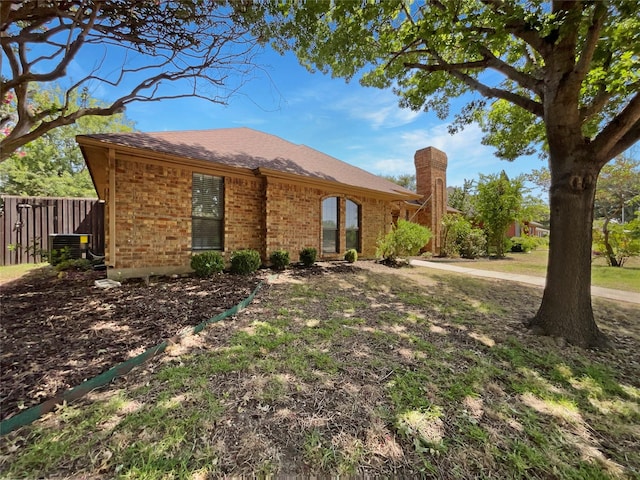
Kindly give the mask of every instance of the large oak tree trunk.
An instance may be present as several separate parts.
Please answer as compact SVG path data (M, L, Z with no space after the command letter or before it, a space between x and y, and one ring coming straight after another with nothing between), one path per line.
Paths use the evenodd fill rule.
M606 345L606 339L596 325L592 309L590 288L591 284L591 264L592 230L595 191L598 169L584 167L589 163L563 159L559 161L551 157L552 181L550 196L551 215L549 255L545 288L541 305L536 315L531 322L531 326L539 333L555 337L562 337L572 344L583 347L601 347ZM554 168L554 159L556 167L562 164L562 168Z

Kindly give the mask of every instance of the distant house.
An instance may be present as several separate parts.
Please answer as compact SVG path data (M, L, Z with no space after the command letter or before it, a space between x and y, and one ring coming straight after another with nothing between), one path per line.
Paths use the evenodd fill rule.
M510 226L506 234L508 238L524 236L540 237L544 237L548 236L550 231L541 224L537 222L531 221L525 221L521 223L515 220Z
M387 232L396 218L410 218L434 230L434 240L426 247L435 252L439 250L439 224L446 207L446 154L431 147L416 151L417 193L308 147L294 144L272 135L246 128L216 130L82 135L77 138L100 199L105 200L105 250L109 276L127 277L188 272L192 254L216 249L226 255L238 249L250 248L259 251L265 263L274 250L287 249L294 260L302 247L316 247L321 259L341 259L346 249L355 248L364 259L374 257L378 237Z

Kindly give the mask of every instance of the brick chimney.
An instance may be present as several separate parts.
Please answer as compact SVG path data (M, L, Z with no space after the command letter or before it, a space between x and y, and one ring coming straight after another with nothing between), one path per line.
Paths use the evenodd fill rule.
M417 193L423 196L420 202L424 204L414 218L414 221L429 228L433 234L432 238L424 250L429 251L436 255L440 254L441 230L441 221L446 212L447 204L446 179L447 157L445 153L433 147L429 147L416 151L414 157L414 162L416 170L416 185Z

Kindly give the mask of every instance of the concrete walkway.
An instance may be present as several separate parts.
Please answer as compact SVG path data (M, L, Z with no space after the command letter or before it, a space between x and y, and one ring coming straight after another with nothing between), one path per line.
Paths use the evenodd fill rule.
M539 277L510 273L483 270L472 268L462 267L448 263L440 262L434 262L414 259L410 261L411 265L458 273L464 274L477 277L490 278L517 282L541 287L545 287L546 279L543 277ZM621 301L637 304L640 304L640 294L637 293L592 286L591 289L592 296L604 298L612 300Z

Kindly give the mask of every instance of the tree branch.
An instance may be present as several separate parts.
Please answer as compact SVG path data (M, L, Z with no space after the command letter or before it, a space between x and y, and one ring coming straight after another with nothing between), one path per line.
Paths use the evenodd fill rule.
M238 72L238 85L244 84L258 40L250 34L250 29L229 11L230 6L217 0L202 0L198 2L183 2L124 0L113 2L98 0L69 0L52 2L0 0L2 27L0 44L11 70L11 77L0 85L1 99L9 90L15 93L9 114L3 113L0 123L10 130L9 135L0 140L0 161L6 159L18 148L52 129L73 123L84 115L107 116L119 112L131 102L190 97L203 98L215 103L223 103L238 87L225 85L231 77L230 72ZM64 105L34 106L30 97L40 83L53 82L65 78L67 69L82 48L89 45L108 45L110 56L116 47L125 54L122 68L106 73L104 62L99 61L78 81L67 80L64 93L52 103L59 102ZM96 83L118 88L120 96L109 105L98 108L80 108L71 100L86 86L95 87ZM160 84L189 79L191 91L165 95ZM203 82L217 89L212 95L203 94ZM122 92L122 84L134 80L134 86ZM136 53L131 68L126 67L132 52ZM46 70L33 68L37 65L54 65ZM146 56L138 62L140 55Z
M514 81L523 88L530 90L541 98L543 97L543 89L542 84L539 80L532 76L522 72L513 67L494 55L488 48L481 46L480 51L485 58L489 61L488 67L500 72L508 78Z
M506 90L490 87L484 84L472 77L459 71L450 72L453 76L464 83L471 88L477 91L487 98L499 98L510 102L524 109L541 118L543 118L544 113L542 104L530 99Z
M414 68L429 72L440 71L444 71L449 73L472 89L489 98L500 98L511 102L530 112L539 117L543 117L543 107L541 103L535 101L512 92L505 90L488 86L469 75L462 72L462 70L473 68L469 65L486 65L491 60L486 60L475 62L468 62L456 64L449 64L445 62L438 56L434 54L439 63L432 65L417 63L405 63L406 68ZM481 66L475 68L483 68Z
M630 101L620 113L614 118L609 123L595 138L592 142L592 147L597 160L603 165L612 158L621 153L640 139L640 94L636 93Z
M511 4L502 0L481 0L483 4L488 6L499 16L505 18L505 24L506 30L529 45L535 50L544 58L549 52L549 48L545 43L544 39L540 36L539 32L527 25L524 19L518 19Z
M575 68L575 72L581 82L583 81L589 69L596 47L598 43L603 25L607 15L607 7L605 2L597 2L594 8L592 24L589 27L583 47L579 55L579 59Z
M580 109L580 117L583 123L590 118L595 115L601 112L602 109L613 96L612 92L608 92L604 86L602 86L597 94L594 98L589 105L585 105L584 107Z
M478 61L474 61L450 64L426 64L409 62L405 62L403 65L407 68L419 69L424 71L431 72L443 71L450 72L454 70L475 70L487 68L489 65L489 61L485 60L480 60Z

